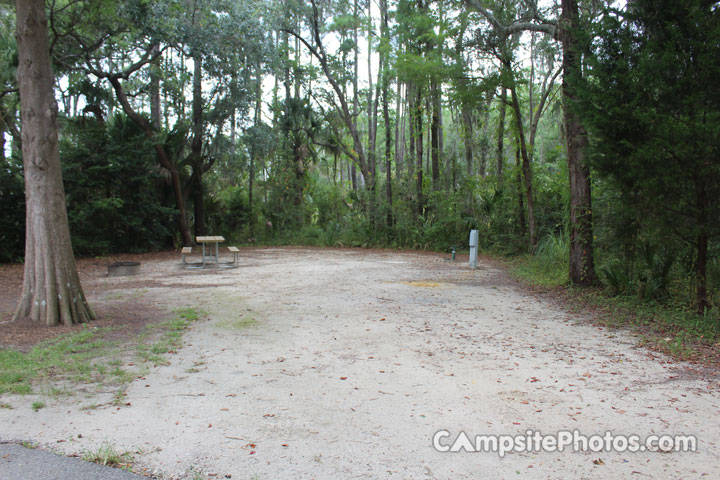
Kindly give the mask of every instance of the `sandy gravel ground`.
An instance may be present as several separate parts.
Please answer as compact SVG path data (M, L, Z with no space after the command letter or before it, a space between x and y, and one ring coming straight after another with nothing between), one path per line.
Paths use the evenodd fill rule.
M95 302L107 295L141 295L169 307L196 306L209 314L185 335L186 345L164 366L133 382L127 390L127 406L82 410L83 405L106 402L106 398L65 397L51 402L35 413L27 400L10 399L15 409L0 409L0 440L30 440L73 454L107 442L121 450L136 451L137 470L145 468L162 478L300 479L593 478L720 478L720 403L717 380L639 347L630 334L602 329L544 299L534 297L508 281L502 272L484 263L476 272L436 255L345 250L267 249L244 252L239 269L207 272L182 271L175 261L145 266L149 287L96 293ZM699 452L537 452L509 453L502 459L495 453L439 453L431 447L434 432L447 429L450 441L459 433L521 435L529 430L547 433L577 429L584 434L697 435ZM109 277L96 282L123 282Z

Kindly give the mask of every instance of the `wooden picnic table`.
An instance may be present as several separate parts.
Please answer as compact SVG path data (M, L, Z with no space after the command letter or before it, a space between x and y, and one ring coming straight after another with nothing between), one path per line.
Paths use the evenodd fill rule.
M218 265L219 255L219 244L225 241L224 237L220 236L196 236L196 242L202 244L202 263L203 269L207 263L215 263L215 265ZM214 243L214 256L211 252L206 255L206 244L210 245L210 250L212 253L212 246ZM209 262L208 259L213 259Z

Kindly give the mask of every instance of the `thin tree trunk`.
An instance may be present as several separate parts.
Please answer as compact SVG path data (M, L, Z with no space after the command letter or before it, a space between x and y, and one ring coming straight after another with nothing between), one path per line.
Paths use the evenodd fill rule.
M416 184L417 206L417 213L419 221L424 214L425 206L423 195L423 114L421 106L422 104L422 89L418 86L416 86L415 108L413 113L415 123L415 137L416 143L415 147L416 159Z
M487 98L484 107L482 133L483 142L480 151L480 159L479 174L484 178L487 174L487 164L489 145L488 140L487 142L490 116L490 109L492 101L494 95L493 92L487 92Z
M150 71L150 79L151 83L150 88L150 103L151 121L153 128L159 131L161 128L161 113L160 90L160 63L162 60L159 55L151 64ZM151 55L158 55L160 50L157 44L153 47Z
M255 166L257 154L257 151L251 151L250 168L248 182L248 200L250 215L250 235L254 236L255 217L254 202L254 188ZM256 64L256 73L255 112L254 125L257 131L261 123L262 107L262 75L259 60Z
M428 143L423 145L423 150L425 153L424 162L425 160L425 171L432 175L431 160L432 145L431 141L432 137L431 130L432 132L432 107L430 99L430 96L425 98L425 107L423 110L423 112L427 113L427 122L425 122L426 127L425 138Z
M503 179L504 151L505 118L506 114L507 90L504 86L501 91L499 102L498 130L497 147L497 172L498 182L502 185Z
M359 55L358 32L357 24L353 27L354 53L354 64L353 87L353 99L352 122L353 126L357 131L357 120L359 109L359 94L358 90L359 68ZM357 191L358 187L356 165L354 160L351 167L351 175L353 191ZM358 0L354 0L353 5L353 18L358 19L359 17L359 11Z
M437 83L433 83L432 88L432 112L431 135L431 157L432 179L432 187L435 192L441 188L440 181L440 135L441 137L440 113L441 103L440 98L439 87Z
M463 129L463 136L467 176L473 176L473 131L471 111L470 107L467 102L463 100L461 109L461 113Z
M404 104L402 96L402 84L397 76L396 77L397 87L395 115L395 161L396 181L399 182L402 177L402 167L404 160L405 138L405 113L403 108Z
M236 109L237 108L233 107L230 119L230 142L231 140L230 151L231 157L233 160L235 159L237 143L237 134Z
M193 138L191 144L191 159L193 180L191 184L193 195L194 215L195 219L194 226L195 236L201 236L206 234L204 199L204 192L202 180L204 165L202 154L203 132L202 99L202 57L198 52L193 57L194 66L193 81L192 115L193 121Z
M698 313L703 314L710 306L707 297L707 282L708 236L707 228L708 206L709 202L704 178L698 178L696 181L696 202L698 211L697 226L698 229L697 238L696 290L696 306Z
M519 220L521 237L525 237L526 233L525 209L524 205L521 172L521 151L519 139L516 137L515 161L516 171L517 195L519 208L518 211L518 216Z
M578 25L578 7L577 0L561 0L562 13L560 23L563 27L560 35L563 47L563 79L562 86L564 99L563 103L564 121L567 145L567 156L570 191L570 259L569 276L572 283L579 285L590 285L596 282L593 251L592 216L590 170L586 160L586 155L588 143L587 134L579 118L572 108L573 93L569 83L570 79L579 77L582 73L578 41L575 37L572 29Z
M376 210L377 159L376 150L377 116L377 95L373 96L373 72L371 59L373 26L371 11L372 2L368 2L367 9L368 20L367 56L368 82L368 104L367 108L368 122L368 147L369 185L367 185L369 192L369 204L368 208L370 225L373 232L375 231ZM381 57L379 67L378 84L381 80L383 65Z
M417 141L416 126L416 121L415 117L417 108L415 104L415 86L411 84L408 84L406 94L407 101L408 105L407 110L409 113L409 128L408 169L408 185L410 183L415 174L415 169L416 155L415 153Z
M54 95L45 12L45 2L41 0L16 0L18 62L17 73L21 101L22 143L26 201L26 238L23 288L14 320L27 318L50 325L84 323L96 317L87 302L79 278L72 248L66 208L59 153L57 121L58 110Z
M273 68L274 83L272 93L273 91L273 97L272 110L273 112L272 125L274 131L277 128L278 120L278 115L279 107L278 103L279 77L279 73L277 67ZM279 32L276 31L274 35L274 48L276 52L279 51Z
M514 79L510 89L513 109L515 116L522 159L522 170L524 179L526 196L530 242L530 250L534 251L537 245L536 228L534 212L532 169L526 143L522 115L516 90Z
M6 158L5 152L6 142L5 136L6 126L3 120L2 114L0 114L0 160L5 160Z
M390 80L390 72L389 68L384 68L382 78L382 98L383 118L385 133L385 156L386 190L386 224L389 230L392 226L393 222L392 213L392 176L391 153L392 143L391 126L390 122L388 93ZM381 18L381 37L383 42L389 41L389 27L387 7L387 0L380 0ZM381 51L381 55L386 56L388 54Z

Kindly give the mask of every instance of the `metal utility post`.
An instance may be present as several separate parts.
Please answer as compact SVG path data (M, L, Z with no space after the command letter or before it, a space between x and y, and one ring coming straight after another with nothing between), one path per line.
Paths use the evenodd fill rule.
M469 264L470 268L475 269L477 268L477 252L479 240L479 234L478 230L471 230L470 234L469 243L470 252L469 257Z

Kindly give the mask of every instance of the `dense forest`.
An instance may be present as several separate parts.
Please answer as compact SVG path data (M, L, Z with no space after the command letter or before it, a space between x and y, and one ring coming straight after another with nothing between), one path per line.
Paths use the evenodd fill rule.
M603 285L614 295L636 296L647 302L670 301L702 314L705 322L716 322L720 266L720 3L707 0L630 0L623 2L596 0L46 0L45 10L55 98L58 106L59 150L73 251L77 255L140 252L192 244L195 235L222 235L239 243L401 247L444 251L467 246L469 229L478 229L484 250L540 263L555 284ZM20 261L25 255L25 195L18 49L15 8L0 2L0 152L0 262Z

